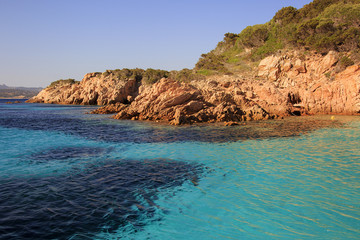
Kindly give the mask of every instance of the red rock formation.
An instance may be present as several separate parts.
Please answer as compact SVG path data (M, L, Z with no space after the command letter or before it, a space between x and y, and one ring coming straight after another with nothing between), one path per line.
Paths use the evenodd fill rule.
M136 80L128 80L130 79L123 80L119 79L115 74L104 72L107 74L95 73L90 73L86 74L80 83L60 85L50 86L43 90L36 96L26 102L35 103L75 104L90 105L103 105L120 102L123 103L136 96L138 87Z
M265 59L260 63L258 75L272 81L283 96L289 96L287 101L290 105L289 112L299 111L310 114L355 114L360 113L360 65L354 65L347 68L339 73L337 63L339 58L335 52L330 52L324 57L318 54L313 54L309 56L304 60L298 59L299 53L290 53L295 57L291 58L286 54L279 57L272 56ZM265 62L269 66L276 66L277 73L275 78L272 69L264 67ZM260 94L260 98L264 99L264 95Z
M170 79L162 79L150 87L145 88L128 107L119 112L114 118L118 119L155 120L169 121L171 124L178 125L186 123L199 122L232 121L239 121L265 119L274 117L268 113L258 105L250 100L245 99L245 96L232 95L233 89L230 82L219 84L216 80L204 81L198 81L191 83L180 83Z
M49 87L42 91L29 102L38 102L68 104L95 104L102 105L114 103L131 103L127 105L120 104L108 106L93 113L110 113L119 112L115 115L115 119L166 121L176 125L195 122L234 122L275 118L279 116L313 114L360 114L360 65L351 66L342 71L338 63L339 56L334 52L330 52L325 56L314 53L307 55L294 51L267 57L259 63L257 76L241 76L235 74L231 76L211 76L204 80L199 80L188 83L182 83L169 79L164 78L152 85L140 85L134 80L120 80L111 74L87 74L81 82L77 84Z

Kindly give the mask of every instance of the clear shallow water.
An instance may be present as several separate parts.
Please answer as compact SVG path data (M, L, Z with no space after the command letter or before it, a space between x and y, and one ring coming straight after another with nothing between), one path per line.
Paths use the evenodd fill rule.
M93 109L91 107L26 104L4 104L0 101L0 239L239 239L359 239L360 233L360 146L360 118L336 116L333 122L329 116L295 118L278 121L255 122L229 128L213 125L178 127L150 123L112 120L104 116L83 114Z

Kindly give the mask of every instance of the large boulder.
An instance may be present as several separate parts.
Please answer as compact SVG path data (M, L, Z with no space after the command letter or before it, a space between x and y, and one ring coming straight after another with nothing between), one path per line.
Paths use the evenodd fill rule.
M279 66L280 58L274 55L273 55L263 59L259 64L258 71L258 76L267 78L268 79L273 81L277 80L280 70L280 64Z
M199 95L199 91L188 84L180 83L176 81L164 78L158 82L149 87L142 89L142 91L128 107L115 116L116 119L132 118L135 112L139 119L144 120L174 120L176 111L179 113L175 116L180 116L179 112L186 108L185 107L189 108L189 111L200 108L197 103L189 103L197 99ZM183 108L180 111L179 106Z

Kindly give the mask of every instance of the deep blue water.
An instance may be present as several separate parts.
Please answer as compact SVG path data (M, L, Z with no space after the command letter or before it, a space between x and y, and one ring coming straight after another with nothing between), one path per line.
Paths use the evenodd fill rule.
M85 114L94 108L87 106L67 106L40 104L5 104L6 100L0 100L0 239L328 239L360 239L360 117L335 116L335 120L327 116L292 118L281 120L251 122L236 127L224 127L220 125L172 126L157 123L114 120L105 115Z

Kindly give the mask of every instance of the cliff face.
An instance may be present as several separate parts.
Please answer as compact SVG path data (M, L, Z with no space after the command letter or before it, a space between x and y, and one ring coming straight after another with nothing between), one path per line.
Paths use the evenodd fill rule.
M152 85L144 84L135 80L119 80L111 74L107 75L93 73L85 75L84 79L79 83L49 87L30 100L30 102L42 102L46 103L107 105L93 113L117 113L114 118L121 119L167 121L174 125L196 122L213 122L244 121L276 118L281 116L315 114L360 114L360 65L353 65L346 68L339 63L340 55L332 51L325 55L313 53L306 56L296 51L266 57L260 62L255 75L215 75L203 80L192 81L187 83L175 81L170 78L164 78Z
M104 105L119 102L126 103L137 95L138 84L135 79L121 79L113 73L102 74L100 73L87 73L80 83L76 83L58 84L54 86L50 86L43 90L36 96L27 101L31 103L41 103L64 104L100 105Z
M313 54L306 57L296 52L275 56L271 56L264 59L260 62L259 67L258 76L272 82L279 90L284 95L288 95L288 102L291 107L289 111L298 114L302 113L315 114L333 114L353 114L360 113L360 65L353 65L346 68L340 63L340 57L336 52L330 51L325 57L318 54Z

